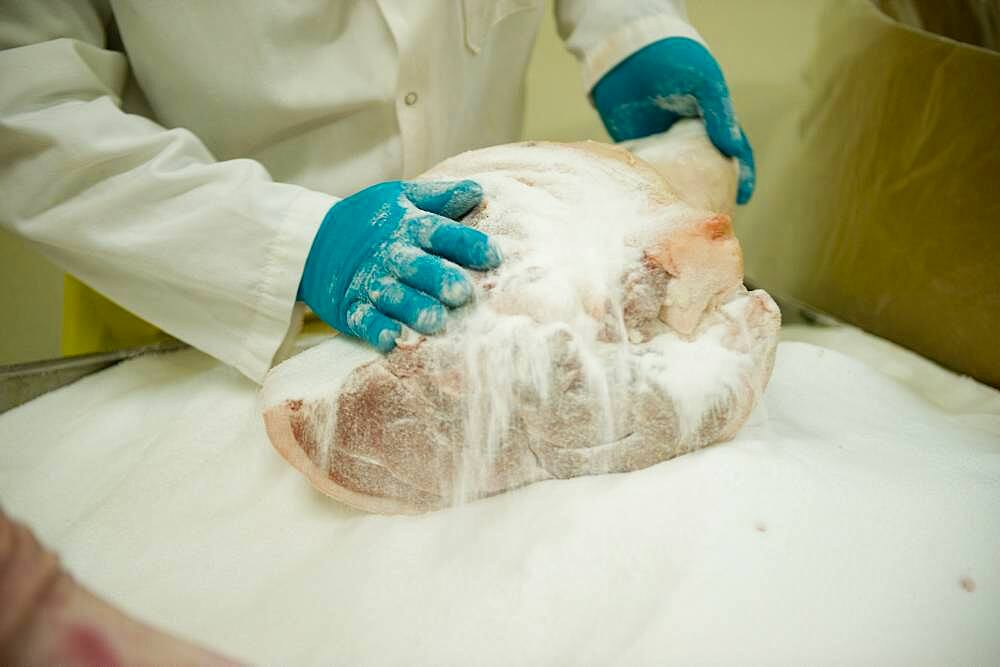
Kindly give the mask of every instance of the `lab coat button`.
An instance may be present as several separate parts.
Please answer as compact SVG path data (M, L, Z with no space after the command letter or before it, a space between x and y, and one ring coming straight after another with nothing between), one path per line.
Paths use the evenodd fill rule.
M418 101L418 96L416 92L411 91L406 94L404 101L407 106L413 106Z

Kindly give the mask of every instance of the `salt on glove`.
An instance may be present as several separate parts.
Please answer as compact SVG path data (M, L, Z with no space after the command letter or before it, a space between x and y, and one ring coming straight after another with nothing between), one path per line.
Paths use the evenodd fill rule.
M598 81L592 91L593 101L611 137L616 141L630 140L666 131L681 117L703 117L708 137L722 154L739 160L740 173L737 202L743 204L749 200L754 189L755 171L752 149L735 116L730 95L719 64L706 48L694 40L682 37L669 37L655 42L639 50L617 65Z
M445 326L448 308L466 304L473 294L472 282L460 267L484 270L498 267L501 253L484 233L455 222L479 204L484 196L481 187L472 180L449 182L419 182L391 181L373 185L338 202L328 211L313 241L299 286L298 296L324 321L341 332L361 338L384 353L393 349L404 324L423 334L439 333Z

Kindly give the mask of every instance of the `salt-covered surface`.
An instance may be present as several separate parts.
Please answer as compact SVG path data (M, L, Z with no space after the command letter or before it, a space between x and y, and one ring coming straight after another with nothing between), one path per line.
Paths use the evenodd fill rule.
M851 329L815 332L793 328L786 337L817 339L869 360L937 401L932 402L856 360L805 343L783 342L764 402L735 439L638 472L549 482L459 508L411 518L355 513L313 491L269 446L260 421L254 385L196 351L130 361L0 416L0 497L7 512L28 522L86 584L142 618L259 664L587 664L742 663L997 664L1000 654L1000 395Z

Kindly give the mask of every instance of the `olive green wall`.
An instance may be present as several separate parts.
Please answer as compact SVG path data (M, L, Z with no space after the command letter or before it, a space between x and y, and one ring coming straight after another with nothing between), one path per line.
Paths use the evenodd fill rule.
M0 330L0 365L18 362L58 356L61 319L62 273L20 239L0 230Z

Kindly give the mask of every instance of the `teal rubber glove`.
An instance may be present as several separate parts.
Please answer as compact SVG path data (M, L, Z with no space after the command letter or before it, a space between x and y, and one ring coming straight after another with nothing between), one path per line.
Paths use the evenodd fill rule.
M484 233L455 222L482 202L482 188L475 181L417 182L392 181L373 185L336 203L327 213L311 246L297 294L320 318L338 331L359 337L384 353L394 348L403 323L420 333L433 334L442 331L448 315L445 306L456 307L465 304L473 294L472 282L460 266L482 270L494 268L500 263L500 253Z
M592 91L593 101L610 135L616 142L643 137L668 130L681 117L703 117L708 137L722 154L738 159L741 171L736 201L743 205L751 198L755 181L755 168L752 150L745 134L737 122L728 88L719 65L707 49L694 40L681 37L670 37L653 43L641 49L617 65L598 81Z

